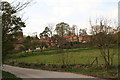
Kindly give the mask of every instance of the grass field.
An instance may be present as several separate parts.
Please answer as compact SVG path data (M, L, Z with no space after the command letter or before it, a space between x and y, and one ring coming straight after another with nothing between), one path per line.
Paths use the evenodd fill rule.
M32 65L33 64L51 64L56 65L60 66L58 65L63 65L63 61L65 61L68 65L72 65L76 64L75 65L79 64L82 65L86 65L90 67L85 67L85 66L78 68L60 68L46 67L23 65L24 64L20 65L16 64L14 65L17 66L29 68L43 69L47 70L60 71L70 72L83 74L92 76L102 78L116 78L118 77L117 73L118 75L118 68L117 70L118 62L118 49L116 48L111 48L110 50L110 54L111 56L114 52L115 54L113 60L113 65L114 67L108 70L103 69L105 68L100 68L96 67L96 63L93 63L95 64L91 66L90 64L91 64L97 56L98 60L98 64L97 66L99 65L103 65L105 64L103 58L100 53L99 50L100 49L90 48L79 48L75 49L67 49L61 50L63 49L59 50L54 49L48 50L44 50L43 52L39 51L30 52L24 53L20 53L9 55L9 56L5 63L7 64L7 63L11 65L10 62L23 63L27 63Z
M86 49L88 48L79 48L77 49L72 49L56 50L45 50L42 52L38 51L25 53L19 53L11 55L10 54L10 58L7 61L25 62L28 63L37 63L52 64L57 64L61 65L62 63L62 59L68 63L66 64L91 64L96 57L98 57L98 64L104 64L104 61L99 51L99 49L90 48ZM117 65L118 63L118 56L117 49L110 49L110 53L111 55L114 51L115 54L113 60L113 65Z

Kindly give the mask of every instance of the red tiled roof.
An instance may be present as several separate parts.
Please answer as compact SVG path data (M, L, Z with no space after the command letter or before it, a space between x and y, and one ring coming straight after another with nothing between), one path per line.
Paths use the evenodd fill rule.
M70 38L75 36L77 35L72 35L68 36L64 36L64 38Z

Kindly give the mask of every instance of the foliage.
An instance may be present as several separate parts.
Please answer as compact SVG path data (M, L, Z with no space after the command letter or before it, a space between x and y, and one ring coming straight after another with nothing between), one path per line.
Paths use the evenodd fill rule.
M79 35L82 36L83 35L87 35L87 29L80 29L79 31Z
M53 45L57 48L64 49L64 45L65 46L64 44L67 42L66 39L58 35L53 35L51 38L51 39L55 45Z
M73 35L77 34L78 35L77 29L78 29L77 25L73 25L71 29L71 34Z
M28 36L24 38L23 44L25 48L25 50L27 50L31 48L32 50L32 37Z
M23 46L21 46L19 47L20 51L25 51L27 49Z
M41 50L42 51L44 47L47 48L48 46L46 42L40 42L38 38L34 37L36 38L28 36L24 38L23 45L21 48L20 46L21 50L30 50L28 49L35 50L36 48L40 48Z
M41 32L39 36L41 37L39 38L46 38L52 36L52 32L49 27L45 27L45 29L42 33Z
M8 72L4 71L2 71L2 80L21 80L23 79L19 78L12 74Z
M60 24L59 22L56 26L55 31L57 32L57 36L58 34L61 38L62 37L66 35L68 35L68 33L70 30L69 24L62 22Z
M40 42L39 44L41 51L41 53L43 49L48 47L48 46L46 42Z
M120 45L120 31L119 31L116 33L115 34L113 37L113 38L115 41L115 43L117 43L119 47Z
M81 44L80 42L70 42L66 41L63 45L63 49L69 49L78 48L82 45Z
M21 7L18 8L18 5L17 7L13 6L11 6L11 4L5 1L1 1L3 2L0 2L1 8L0 9L2 12L2 46L3 58L2 56L4 62L4 60L6 55L10 53L11 53L14 48L14 44L17 39L16 37L18 36L15 34L23 29L20 28L25 27L25 23L23 22L21 18L16 15L17 11L18 10L20 9L21 9L22 6L21 4Z

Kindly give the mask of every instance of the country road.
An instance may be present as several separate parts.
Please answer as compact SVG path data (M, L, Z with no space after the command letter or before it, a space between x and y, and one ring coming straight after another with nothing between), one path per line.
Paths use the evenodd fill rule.
M10 72L14 74L18 77L23 78L96 78L94 77L88 76L80 74L77 74L65 72L57 72L53 71L39 70L33 69L23 68L6 65L3 65L3 70Z

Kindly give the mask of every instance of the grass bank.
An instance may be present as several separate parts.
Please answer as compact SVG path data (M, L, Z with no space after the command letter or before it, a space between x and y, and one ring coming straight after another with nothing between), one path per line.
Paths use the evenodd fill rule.
M22 80L22 79L15 76L15 75L5 71L2 71L2 80Z

